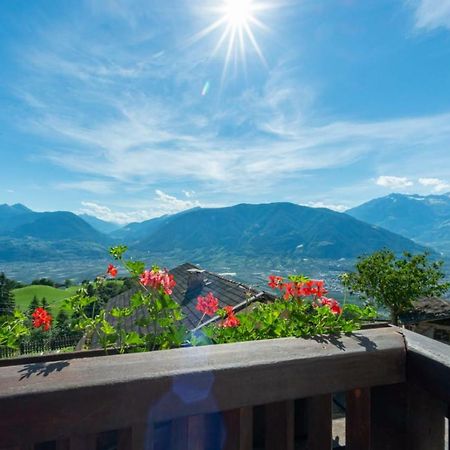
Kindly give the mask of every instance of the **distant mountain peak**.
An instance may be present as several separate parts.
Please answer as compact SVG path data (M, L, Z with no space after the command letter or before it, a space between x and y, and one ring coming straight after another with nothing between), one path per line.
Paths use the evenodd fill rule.
M372 200L347 211L348 214L360 220L380 226L391 231L407 237L421 244L433 247L446 254L450 254L450 227L445 226L450 220L450 197L449 193L424 195L414 194L400 194L396 193Z

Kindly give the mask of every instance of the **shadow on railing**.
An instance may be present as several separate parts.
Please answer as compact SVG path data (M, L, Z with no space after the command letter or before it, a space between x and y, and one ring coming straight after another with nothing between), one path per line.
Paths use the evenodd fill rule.
M363 330L350 336L307 339L283 339L181 349L157 352L75 359L53 362L24 363L0 368L0 448L16 449L125 450L250 450L255 449L278 450L330 450L333 444L332 396L339 392L345 404L345 436L340 436L340 443L345 439L347 450L425 450L444 449L444 421L450 402L450 347L393 327Z

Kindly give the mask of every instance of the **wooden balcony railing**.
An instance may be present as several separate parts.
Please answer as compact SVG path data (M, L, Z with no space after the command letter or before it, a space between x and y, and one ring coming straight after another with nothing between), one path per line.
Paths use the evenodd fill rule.
M450 401L450 347L393 327L365 330L346 337L326 339L284 339L171 350L158 352L25 363L0 368L0 449L141 450L249 450L253 449L280 450L328 450L332 448L332 394L346 392L346 450L431 450L444 449L444 423Z

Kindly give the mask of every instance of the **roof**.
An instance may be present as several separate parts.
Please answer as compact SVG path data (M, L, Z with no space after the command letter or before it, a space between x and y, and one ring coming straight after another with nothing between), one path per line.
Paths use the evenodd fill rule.
M401 315L400 319L403 324L410 324L425 321L444 320L450 318L450 301L441 298L432 297L426 298L413 302L413 310Z
M211 292L218 298L220 307L231 306L237 311L245 308L250 303L254 301L266 301L274 298L271 294L255 289L242 283L236 282L214 273L206 271L195 265L190 263L185 263L169 271L173 275L176 282L177 283L173 290L172 297L181 307L185 318L183 322L187 329L191 330L197 327L202 315L196 308L198 295L204 296ZM131 297L140 287L137 287L110 299L105 307L108 313L112 308L117 307L121 308L129 306ZM133 330L150 333L152 330L149 328L145 330L135 325L135 320L145 314L145 310L139 309L130 317L124 321L124 325L127 331ZM109 316L108 320L114 324L115 319ZM197 280L193 287L192 280ZM191 279L191 288L189 288L190 281Z

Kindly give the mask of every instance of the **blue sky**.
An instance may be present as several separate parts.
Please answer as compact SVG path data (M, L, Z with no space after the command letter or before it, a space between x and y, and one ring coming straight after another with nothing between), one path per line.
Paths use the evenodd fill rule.
M0 203L23 203L36 210L67 210L90 213L107 220L124 222L144 219L196 206L220 206L246 202L286 201L341 210L390 192L439 193L450 191L450 0L253 0L254 16L265 26L250 25L264 62L247 36L243 56L239 47L232 47L227 68L228 39L215 51L226 23L202 37L200 32L222 17L218 9L226 0L67 0L58 3L53 0L8 0L0 2L0 154L1 158Z

